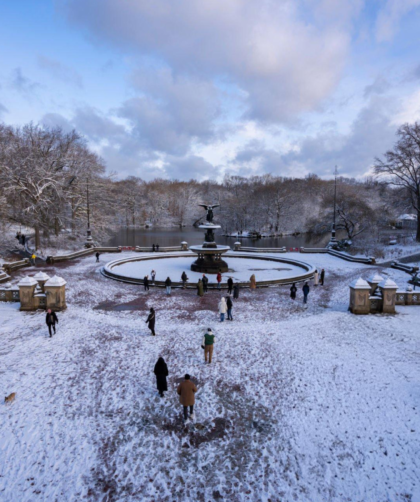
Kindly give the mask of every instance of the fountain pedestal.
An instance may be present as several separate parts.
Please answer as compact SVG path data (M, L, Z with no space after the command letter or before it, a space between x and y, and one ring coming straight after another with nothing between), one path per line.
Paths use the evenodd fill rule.
M191 266L192 271L210 274L217 274L219 271L223 273L228 272L228 265L222 258L223 254L230 250L230 246L218 246L214 239L214 230L221 228L220 225L214 225L212 222L204 225L200 225L199 228L206 229L205 242L200 246L190 246L190 250L197 254L198 258Z

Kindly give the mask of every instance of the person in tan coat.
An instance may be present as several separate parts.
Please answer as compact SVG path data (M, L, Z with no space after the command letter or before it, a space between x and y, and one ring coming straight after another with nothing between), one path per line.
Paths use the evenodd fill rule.
M252 274L250 278L250 287L251 289L255 289L256 287L256 281L255 274Z
M190 375L186 374L183 381L178 385L177 392L180 397L180 402L183 406L185 422L188 418L188 406L190 409L190 418L194 418L194 414L195 394L197 392L197 388L195 384L190 380Z

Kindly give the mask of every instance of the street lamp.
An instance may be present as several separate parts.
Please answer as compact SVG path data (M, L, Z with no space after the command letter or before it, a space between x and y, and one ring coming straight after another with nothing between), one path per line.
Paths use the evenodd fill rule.
M336 233L336 205L337 183L337 175L338 171L337 166L335 166L334 177L335 175L334 182L334 197L333 218L333 222L331 232L331 236L330 241L327 247L331 247L337 244Z
M87 206L87 238L85 244L85 248L90 248L94 247L94 243L92 238L90 224L90 211L89 190L89 178L87 178L86 181L86 186Z

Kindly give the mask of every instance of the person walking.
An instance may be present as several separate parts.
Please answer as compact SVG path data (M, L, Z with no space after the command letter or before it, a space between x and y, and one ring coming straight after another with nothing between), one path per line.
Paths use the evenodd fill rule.
M165 282L166 291L167 295L171 295L171 285L172 283L170 277L167 277L167 278Z
M197 295L201 297L203 297L204 293L203 287L203 283L201 279L199 279L197 285Z
M34 252L31 256L31 262L33 266L36 266L36 255Z
M204 353L205 363L207 363L207 359L209 364L211 363L212 359L214 343L215 343L215 337L210 327L208 329L203 338L202 345L203 350L204 348Z
M310 288L308 282L305 282L304 286L302 287L303 295L304 295L303 302L306 306L307 305L307 301L309 292L310 292Z
M156 248L155 249L155 244L152 244L152 252L155 252Z
M255 274L252 274L250 278L250 288L252 289L256 289L256 281Z
M225 298L223 297L222 297L218 305L218 308L220 316L220 322L224 322L225 315L227 311L227 307Z
M46 323L48 327L49 332L49 336L52 337L52 328L54 332L54 334L56 334L56 330L55 326L56 322L58 325L58 319L56 313L54 312L50 309L47 310L46 319Z
M100 253L98 252L97 251L95 255L96 257L96 262L97 264L100 260L99 261Z
M195 394L197 392L197 388L195 384L191 380L189 374L186 374L183 381L178 385L177 392L180 397L180 402L183 407L184 420L187 421L188 419L188 406L190 411L189 416L192 420L194 418L194 414Z
M290 298L294 300L296 299L297 288L296 287L295 283L293 283L290 289Z
M143 280L144 288L145 291L149 291L149 280L148 276L145 276Z
M323 286L324 285L325 271L324 269L321 270L320 279L320 284Z
M208 279L206 275L204 273L202 278L203 288L203 292L206 293L208 292Z
M151 333L154 337L155 335L155 312L154 308L150 308L150 312L148 317L146 321L144 322L148 323L148 327L151 331Z
M160 397L164 397L164 392L168 390L167 387L167 382L166 378L168 375L168 369L167 365L165 361L161 356L159 358L155 365L154 369L154 373L156 377L157 390L158 390Z
M159 244L156 244L156 251L159 252Z
M154 269L153 271L152 269L151 274L152 283L155 284L156 271Z
M318 286L319 282L319 274L317 270L315 270L314 277L314 286Z
M232 277L229 277L227 282L228 288L228 294L232 294L233 288L233 281Z
M229 294L226 298L227 314L227 320L229 320L233 321L232 313L233 303L231 298Z
M235 283L233 289L233 297L234 299L238 299L239 297L239 293L240 287L239 283Z
M188 280L188 278L185 271L184 270L181 276L183 290L184 289L186 288L186 284Z
M216 278L217 282L217 289L219 290L221 289L222 275L220 269L219 271Z

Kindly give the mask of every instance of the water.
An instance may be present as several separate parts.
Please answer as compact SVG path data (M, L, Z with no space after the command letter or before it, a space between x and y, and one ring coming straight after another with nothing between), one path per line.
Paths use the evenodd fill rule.
M193 227L184 227L183 229L173 228L154 227L149 229L143 228L133 228L119 227L106 245L109 246L131 246L150 247L154 244L158 244L162 247L173 246L179 246L182 241L186 241L190 245L201 245L204 240L204 230ZM241 239L234 237L225 237L221 235L221 230L218 235L216 232L216 242L219 244L227 245L233 248L233 244L239 239L244 247L271 247L275 248L284 246L288 248L297 247L324 247L328 242L330 237L329 233L319 236L306 234L302 234L297 236L275 237L269 237L258 239L245 238Z

